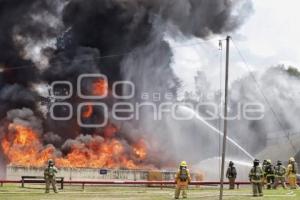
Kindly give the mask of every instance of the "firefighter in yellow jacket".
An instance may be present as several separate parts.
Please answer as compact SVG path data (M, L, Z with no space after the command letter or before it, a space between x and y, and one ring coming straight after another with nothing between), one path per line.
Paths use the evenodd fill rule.
M188 167L186 161L182 161L180 164L180 167L176 175L175 180L176 184L175 195L175 199L179 199L179 197L182 190L182 194L183 198L187 198L187 193L188 185L191 181L191 178L190 173L187 167Z
M54 165L54 161L50 159L48 162L48 164L47 168L45 168L44 172L44 176L46 185L46 189L45 193L49 193L50 187L50 185L52 185L54 192L57 193L56 182L56 174L58 171L56 167Z
M289 163L287 167L287 173L286 175L289 183L290 189L296 189L298 188L297 183L297 165L294 158L292 156L289 160Z

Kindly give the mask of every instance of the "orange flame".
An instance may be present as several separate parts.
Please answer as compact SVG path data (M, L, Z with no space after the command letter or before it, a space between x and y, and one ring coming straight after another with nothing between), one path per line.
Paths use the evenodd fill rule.
M48 160L52 155L54 151L53 147L46 147L45 149L39 141L39 136L31 129L22 125L10 124L9 127L10 133L14 133L12 135L8 135L1 141L1 145L3 150L9 161L13 162L15 165L30 166L32 165L37 166L43 166L46 160ZM8 136L12 136L12 141L11 143Z
M96 96L103 96L107 94L108 90L108 84L106 80L102 79L97 79L97 80L93 82L92 89L92 94Z
M92 105L88 105L85 107L85 111L83 112L82 113L82 117L85 118L90 118L92 116L93 112L93 106Z
M71 152L64 158L60 158L56 160L56 161L59 166L76 167L87 167L97 168L101 167L118 168L123 167L128 168L137 167L128 160L124 154L124 147L118 140L113 139L111 140L106 140L102 142L95 140L88 144L82 144L79 146L73 146Z
M146 146L144 140L140 140L139 142L133 145L133 150L135 154L139 159L143 160L147 157L147 153Z
M1 146L11 165L30 166L39 167L44 166L48 159L54 159L58 167L80 167L99 168L103 167L112 168L141 169L149 166L142 165L141 161L145 160L147 156L147 149L144 141L142 140L131 146L125 144L120 140L111 137L103 138L99 136L94 136L87 142L81 142L76 140L72 146L68 154L63 157L62 156L56 157L54 146L44 146L40 140L39 135L32 129L22 125L11 123L8 128L9 131L1 141ZM111 124L106 131L114 134L118 130L115 126Z

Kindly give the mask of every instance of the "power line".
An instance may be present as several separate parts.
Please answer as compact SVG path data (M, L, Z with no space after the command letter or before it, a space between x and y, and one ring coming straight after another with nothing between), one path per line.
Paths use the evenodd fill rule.
M289 138L289 133L286 132L284 126L281 122L279 117L278 116L276 112L273 108L270 102L264 93L262 88L261 88L259 83L249 66L250 66L248 62L246 60L242 53L238 47L235 43L233 39L231 38L233 45L237 51L242 60L247 68L249 72L251 77L254 81L262 96L265 101L268 105L271 111L274 116L275 119L281 128L289 142L291 146L295 152L296 154L297 152L296 148L292 142Z
M134 50L134 51L127 53L112 54L90 58L85 58L87 59L81 58L71 60L74 61L91 61L104 59L108 59L113 58L120 57L128 55L133 54L136 52L140 52L138 50ZM214 41L219 41L221 40L211 39L210 40L200 41L188 44L184 44L180 45L170 46L172 48L180 48L192 46L196 46L202 44ZM0 73L7 70L15 70L27 68L33 68L37 66L35 64L31 64L29 65L25 65L17 66L10 68L0 68ZM66 62L61 62L51 63L48 65L55 66L62 64L66 64L70 62L68 61L64 61Z

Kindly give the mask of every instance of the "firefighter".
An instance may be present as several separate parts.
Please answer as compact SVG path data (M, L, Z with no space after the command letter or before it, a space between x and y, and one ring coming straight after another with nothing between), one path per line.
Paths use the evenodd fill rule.
M257 159L255 159L253 163L253 166L251 170L250 169L249 177L251 184L252 182L253 195L254 197L263 196L262 185L264 173L262 169L259 165L259 160Z
M289 163L287 167L287 171L286 176L287 176L290 188L291 189L296 189L298 188L297 183L297 165L294 158L292 156L289 160Z
M265 169L266 171L267 162L268 164L267 160L264 160L262 164L262 169L264 173L263 182L263 186L264 188L267 182L266 173Z
M237 176L237 172L235 166L234 168L234 164L231 160L229 163L229 166L226 173L226 176L229 180L229 189L235 189L235 181Z
M176 186L175 193L175 199L179 199L181 191L182 191L182 196L183 198L187 198L187 193L188 185L191 181L191 178L190 173L187 167L188 167L186 161L181 161L179 169L175 177Z
M277 188L280 183L284 189L286 189L285 176L286 172L286 168L283 166L281 161L277 161L277 164L274 169L275 169L275 182L274 189L278 189Z
M267 181L267 189L275 188L274 187L275 181L275 177L274 166L272 164L271 160L267 160L267 164L265 168L265 172Z
M56 175L58 171L54 164L54 161L50 159L49 161L48 159L48 165L46 169L45 167L44 174L45 182L46 186L46 190L45 193L49 193L50 188L50 184L51 184L55 193L59 193L57 192L56 183Z

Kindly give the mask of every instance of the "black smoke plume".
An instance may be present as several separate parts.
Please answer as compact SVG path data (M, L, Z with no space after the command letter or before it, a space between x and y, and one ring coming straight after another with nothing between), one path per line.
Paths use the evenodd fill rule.
M54 81L60 80L69 81L75 85L78 75L86 73L103 73L109 78L109 88L115 80L132 80L137 87L136 101L140 101L139 97L141 93L157 91L163 93L170 92L176 96L177 90L181 85L170 67L172 60L172 54L171 49L165 39L165 34L170 31L174 34L181 33L189 37L199 37L204 39L216 34L222 34L233 31L241 25L253 8L250 0L126 0L53 0L32 0L28 1L0 0L0 70L0 109L1 117L5 116L8 110L25 107L33 110L35 114L41 117L41 112L38 105L40 98L31 85L43 83L50 84ZM47 114L43 123L46 143L52 141L62 144L68 139L74 139L82 134L101 134L101 130L80 129L76 123L75 117L68 122L58 122L51 119ZM75 106L84 100L74 96L66 101L70 102ZM144 122L134 122L131 127L138 129L143 133ZM133 142L131 132L118 137L126 138L128 143ZM55 46L49 44L52 38L60 38ZM157 122L158 126L167 131L167 127ZM39 48L37 60L34 46ZM153 137L160 140L160 134L156 133ZM46 63L46 69L40 67L40 63ZM116 122L122 132L123 124ZM146 127L148 132L159 131ZM105 103L110 104L116 100L110 99ZM162 142L168 139L163 136Z

